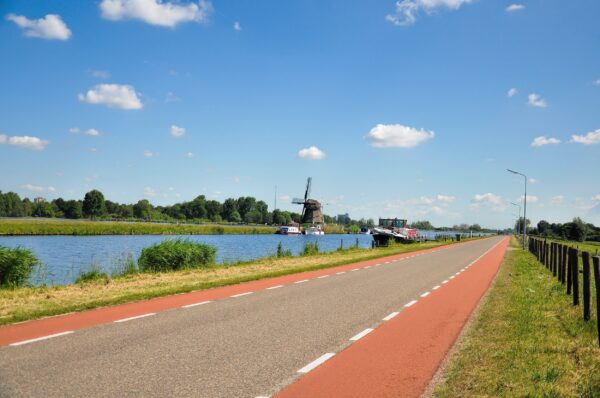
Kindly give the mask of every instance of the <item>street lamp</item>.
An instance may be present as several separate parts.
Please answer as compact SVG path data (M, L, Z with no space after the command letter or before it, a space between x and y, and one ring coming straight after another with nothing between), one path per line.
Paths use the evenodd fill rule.
M524 212L523 219L524 217L523 234L523 249L525 249L526 241L526 215L527 193L527 176L522 173L509 169L506 170L509 172L524 177L524 184L525 188L524 193L524 200L523 198L524 206Z
M509 202L513 205L518 207L519 209L519 216L518 220L519 220L517 224L517 228L520 228L521 209L521 205L518 204L513 202ZM520 233L520 229L518 229L517 232L518 235Z

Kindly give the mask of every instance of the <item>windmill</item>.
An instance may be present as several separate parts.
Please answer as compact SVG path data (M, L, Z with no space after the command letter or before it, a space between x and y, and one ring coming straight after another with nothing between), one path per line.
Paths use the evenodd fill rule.
M303 205L301 221L302 224L323 224L323 220L322 207L321 203L314 199L309 198L310 194L312 179L313 178L309 177L307 183L304 198L305 199L295 198L292 201L293 204L299 204Z

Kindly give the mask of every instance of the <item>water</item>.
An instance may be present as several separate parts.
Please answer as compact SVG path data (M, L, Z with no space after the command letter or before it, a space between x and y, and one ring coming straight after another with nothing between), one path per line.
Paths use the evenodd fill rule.
M142 235L79 236L30 236L0 237L0 245L10 247L23 247L31 249L44 265L31 274L30 283L35 285L48 284L66 284L73 283L81 273L91 269L93 264L109 274L119 271L123 257L130 254L137 260L143 248L166 239L183 238L212 245L217 248L217 263L250 260L275 254L279 243L295 255L299 254L306 243L318 241L320 250L326 252L333 251L339 248L342 240L344 247L355 246L357 239L360 248L371 248L372 235L281 236L283 235L272 235L196 235L188 236Z

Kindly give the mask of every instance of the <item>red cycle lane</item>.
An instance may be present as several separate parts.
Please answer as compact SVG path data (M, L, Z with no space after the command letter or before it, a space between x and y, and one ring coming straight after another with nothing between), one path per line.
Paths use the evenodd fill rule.
M483 295L489 287L499 269L506 251L509 239L505 238L466 270L412 306L401 311L399 315L384 324L280 392L276 398L309 397L313 398L324 397L378 397L419 397L424 391Z

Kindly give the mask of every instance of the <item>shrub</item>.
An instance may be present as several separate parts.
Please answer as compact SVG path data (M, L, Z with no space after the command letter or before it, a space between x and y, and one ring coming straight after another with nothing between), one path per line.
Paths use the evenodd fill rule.
M214 263L216 256L216 248L209 245L194 242L187 240L177 239L175 240L166 240L143 249L139 259L138 264L140 271L150 271L157 272L208 266Z
M283 248L283 246L281 242L280 241L277 247L277 256L278 258L285 257L291 257L292 255L292 254L291 250L287 249L287 250Z
M102 281L108 283L110 279L107 273L102 271L97 264L93 264L89 270L81 272L77 278L75 283L79 284L89 282Z
M137 274L139 270L133 254L129 252L130 253L123 253L122 257L117 260L117 267L113 270L112 275L114 277L125 276L130 275Z
M0 246L0 286L19 286L25 284L29 276L33 269L39 262L37 258L29 249L23 248L9 248Z
M307 256L314 255L319 253L319 246L317 241L313 242L315 243L306 243L302 251L301 255L303 256Z

